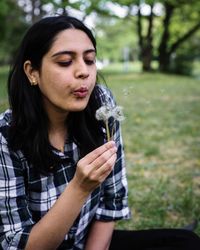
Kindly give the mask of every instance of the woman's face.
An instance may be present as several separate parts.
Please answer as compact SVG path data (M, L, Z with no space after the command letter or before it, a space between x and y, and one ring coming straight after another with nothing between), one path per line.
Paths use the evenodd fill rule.
M37 72L37 79L38 85L43 96L45 108L49 112L53 111L62 112L79 111L83 110L86 106L96 81L96 72L95 55L96 57L95 49L87 34L80 30L76 29L67 29L58 34L51 48L43 58L41 68L39 72Z

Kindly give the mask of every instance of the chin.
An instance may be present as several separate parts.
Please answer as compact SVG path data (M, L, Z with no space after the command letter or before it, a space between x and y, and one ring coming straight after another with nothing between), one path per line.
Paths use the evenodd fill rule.
M71 112L79 112L84 110L87 106L87 104L83 105L71 108Z
M64 106L63 105L64 110L71 112L78 112L82 111L87 107L89 100L89 98L86 98L82 99L76 99L75 101L73 100L69 102Z

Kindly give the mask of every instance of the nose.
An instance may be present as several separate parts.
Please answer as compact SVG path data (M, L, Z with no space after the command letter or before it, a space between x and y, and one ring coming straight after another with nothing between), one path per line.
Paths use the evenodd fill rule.
M82 60L78 62L77 63L75 71L75 77L78 78L84 79L88 77L89 75L89 71L87 66L85 62L83 61L85 60Z

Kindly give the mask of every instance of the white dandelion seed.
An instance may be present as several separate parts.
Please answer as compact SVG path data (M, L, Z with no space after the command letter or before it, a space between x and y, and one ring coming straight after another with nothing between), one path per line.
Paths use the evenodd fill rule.
M114 134L116 124L116 121L123 121L125 119L123 113L123 107L119 106L115 106L113 107L108 105L104 105L97 109L96 112L95 116L97 120L103 120L105 124L106 128L106 132L107 138L108 141L112 139ZM113 126L112 124L111 132L110 132L108 124L109 117L110 118L113 117L114 119Z
M101 106L98 110L97 108L95 116L97 120L101 120L105 121L109 119L111 117L112 111L111 106L105 105L103 106Z
M123 107L121 106L115 106L115 107L112 112L112 115L114 119L120 122L124 120L125 118L123 112Z

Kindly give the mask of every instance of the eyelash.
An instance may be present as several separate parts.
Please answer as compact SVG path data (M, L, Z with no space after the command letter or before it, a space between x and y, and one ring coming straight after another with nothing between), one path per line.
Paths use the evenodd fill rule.
M66 62L58 62L59 65L63 67L67 67L71 65L72 61L68 61Z
M95 64L96 61L94 60L85 60L85 62L87 65L91 65Z
M59 65L63 67L67 67L71 65L72 64L72 60L70 61L62 62L58 62ZM84 60L87 65L91 65L95 64L95 60L88 60L86 59Z

